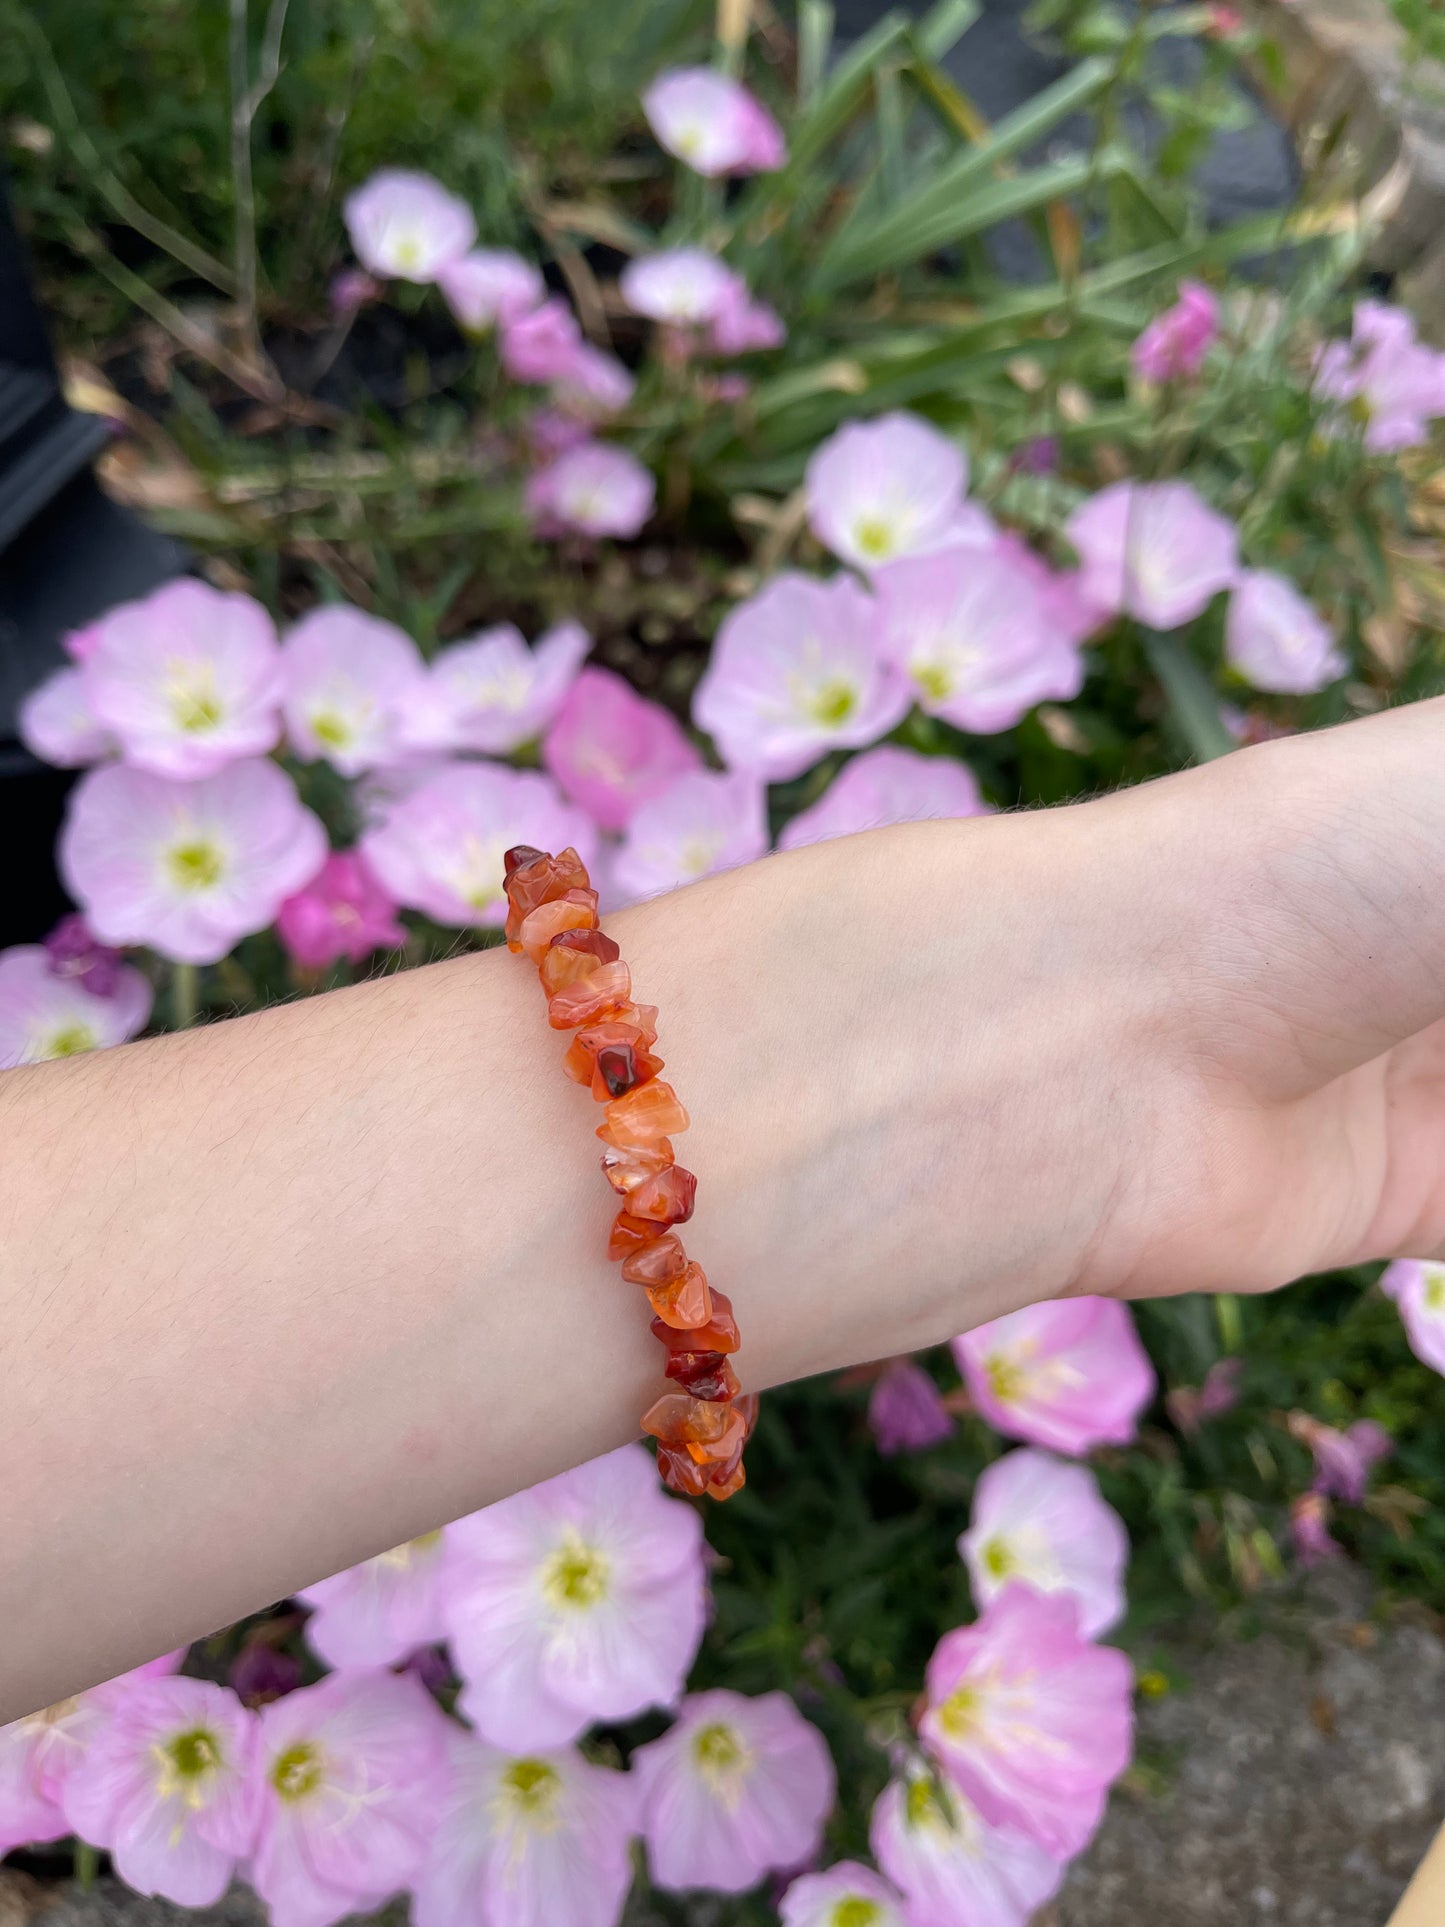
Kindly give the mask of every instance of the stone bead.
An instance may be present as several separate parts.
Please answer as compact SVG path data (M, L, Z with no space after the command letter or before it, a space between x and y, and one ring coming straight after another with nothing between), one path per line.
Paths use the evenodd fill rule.
M563 1058L563 1069L574 1082L595 1087L596 1059L600 1051L608 1046L629 1045L635 1053L647 1054L656 1037L655 1027L633 1020L627 1013L640 1011L644 1008L629 1004L603 1022L586 1026L578 1031ZM663 1059L651 1055L652 1075L662 1068Z
M520 845L509 848L504 854L504 877L509 880L519 868L526 867L544 857L545 853L531 846Z
M641 1419L641 1431L668 1445L701 1449L691 1454L699 1464L704 1458L723 1459L733 1450L732 1436L738 1429L731 1406L704 1402L682 1392L667 1392L657 1399ZM724 1452L712 1450L726 1439L728 1443Z
M693 1214L697 1184L695 1175L683 1167L671 1164L649 1177L629 1192L628 1210L635 1217L653 1221L662 1226L687 1222Z
M692 1329L677 1328L659 1318L652 1320L651 1330L670 1353L710 1351L727 1354L736 1353L740 1344L740 1336L729 1298L716 1288L710 1288L712 1311L709 1320ZM635 1225L642 1221L631 1220Z
M711 1295L702 1266L690 1261L681 1274L661 1283L644 1287L653 1312L666 1324L681 1329L693 1330L706 1324L712 1313Z
M746 1482L746 1474L740 1452L735 1461L728 1467L708 1468L709 1475L704 1490L710 1498L720 1502L734 1495Z
M608 1257L614 1261L625 1258L658 1238L661 1227L654 1222L633 1218L625 1208L618 1213L611 1230L608 1245Z
M606 1122L596 1133L619 1146L631 1143L645 1143L662 1136L670 1136L688 1128L689 1117L672 1087L663 1080L655 1080L611 1101L606 1108Z
M696 1464L685 1449L660 1442L657 1449L657 1462L662 1481L670 1490L686 1496L701 1497L707 1490L707 1468Z
M759 1408L759 1397L757 1393L740 1394L735 1403L735 1408L743 1418L746 1429L746 1435L750 1435L756 1424Z
M630 998L630 972L625 962L615 960L598 966L583 978L558 990L548 1001L548 1021L552 1028L560 1030L576 1028L611 1011ZM668 1135L664 1129L650 1134L653 1138Z
M666 1232L629 1256L622 1265L622 1277L630 1282L646 1285L662 1284L682 1275L688 1262L682 1243L673 1233Z
M576 850L570 847L555 856L539 854L524 862L519 860L505 878L504 887L510 904L505 931L509 949L520 952L520 928L525 917L539 906L562 897L571 889L590 890L590 878ZM527 846L516 846L516 854L520 860Z
M523 919L519 928L518 941L523 953L535 964L540 964L549 946L559 935L571 932L589 934L610 945L612 957L620 954L615 943L597 930L597 893L593 890L571 889L563 896L538 906Z
M665 1363L665 1375L681 1385L695 1397L708 1401L729 1401L738 1397L741 1387L727 1356L713 1351L679 1352L670 1354Z
M648 1147L634 1147L622 1152L609 1147L602 1154L601 1163L604 1174L614 1190L626 1198L672 1164L674 1155L670 1141L663 1139L656 1145ZM655 1230L659 1228L655 1220L649 1220Z

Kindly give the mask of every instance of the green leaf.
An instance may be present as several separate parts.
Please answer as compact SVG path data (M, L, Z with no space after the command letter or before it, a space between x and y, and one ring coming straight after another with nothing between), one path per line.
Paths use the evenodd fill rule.
M825 76L834 32L835 12L830 0L801 0L798 17L797 44L797 96L799 107L805 113L814 105Z
M1217 697L1205 673L1174 636L1147 630L1143 632L1145 651L1164 691L1172 719L1197 762L1211 761L1234 750L1238 745L1223 721Z
M929 59L936 62L941 60L978 18L982 10L981 0L937 0L935 4L913 30L914 37Z

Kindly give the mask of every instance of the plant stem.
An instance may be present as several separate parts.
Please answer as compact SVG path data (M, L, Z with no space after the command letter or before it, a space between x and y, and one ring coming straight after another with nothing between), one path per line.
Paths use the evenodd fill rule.
M173 965L171 987L171 1027L175 1030L184 1030L195 1024L199 1007L199 967L192 963L177 962Z
M251 142L254 117L279 76L282 37L289 0L271 0L266 19L257 78L252 85L249 68L249 0L229 0L229 66L231 109L231 148L234 206L233 256L239 331L245 355L261 369L266 365L260 338L257 308L258 268L255 200Z
M76 1838L73 1844L73 1873L75 1881L81 1892L89 1894L94 1888L98 1866L98 1851L88 1843Z

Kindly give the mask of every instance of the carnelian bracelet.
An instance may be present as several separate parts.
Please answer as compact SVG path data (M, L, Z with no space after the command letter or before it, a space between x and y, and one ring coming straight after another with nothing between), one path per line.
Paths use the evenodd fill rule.
M643 1287L654 1314L651 1328L666 1349L665 1376L680 1388L660 1396L642 1418L641 1429L658 1441L658 1463L665 1483L676 1492L726 1499L744 1485L743 1448L756 1417L757 1397L743 1395L729 1358L740 1342L728 1297L712 1289L701 1266L689 1260L674 1227L691 1219L697 1179L675 1161L671 1137L688 1127L688 1115L671 1086L657 1078L664 1061L654 1054L657 1009L633 1002L630 972L615 942L599 929L598 896L575 848L554 856L520 845L504 855L508 948L537 964L552 1028L577 1032L562 1060L565 1073L604 1104L602 1170L623 1204L613 1224L607 1255L622 1262L622 1276Z

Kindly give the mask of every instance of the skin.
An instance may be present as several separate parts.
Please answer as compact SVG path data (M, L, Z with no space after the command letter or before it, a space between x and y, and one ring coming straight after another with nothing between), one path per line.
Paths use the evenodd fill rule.
M745 1339L737 1365L751 1389L921 1346L1050 1295L1270 1289L1308 1271L1392 1255L1445 1253L1445 782L1445 703L1431 703L1273 745L1083 807L875 832L764 862L609 919L642 997L661 1006L661 1051L695 1121L680 1150L701 1181L687 1246L733 1299ZM300 1586L627 1440L662 1383L643 1304L603 1255L612 1196L596 1172L598 1107L563 1075L532 970L494 951L194 1032L0 1077L0 1720L17 1716L256 1609Z

